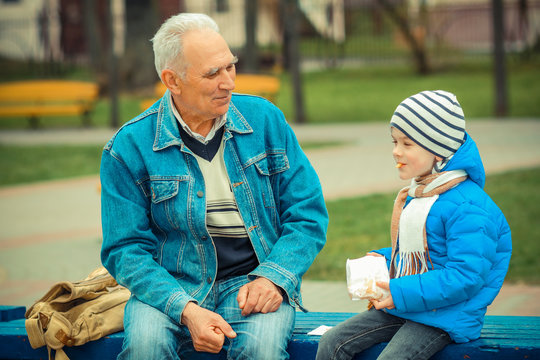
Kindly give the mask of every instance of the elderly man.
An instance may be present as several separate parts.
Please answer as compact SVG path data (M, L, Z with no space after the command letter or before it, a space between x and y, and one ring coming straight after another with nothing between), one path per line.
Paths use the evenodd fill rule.
M127 287L133 294L126 306L124 322L126 335L120 359L168 359L189 358L196 352L218 353L223 349L231 359L288 359L287 348L294 326L295 306L301 307L300 289L301 278L325 243L328 216L317 176L280 111L269 102L256 96L233 94L237 60L220 34L214 21L203 14L179 14L165 21L153 39L156 69L168 90L162 98L142 114L125 124L104 148L101 167L103 240L102 262L119 283Z

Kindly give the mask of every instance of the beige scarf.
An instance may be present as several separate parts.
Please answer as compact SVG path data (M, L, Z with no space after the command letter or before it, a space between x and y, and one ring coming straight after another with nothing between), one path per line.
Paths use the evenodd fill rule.
M467 178L466 172L462 170L455 170L426 175L412 180L410 186L403 189L397 195L394 206L391 223L391 229L392 251L390 269L390 278L397 278L403 276L423 273L428 271L427 261L431 262L427 241L425 223L431 207L440 194L452 188ZM413 197L405 209L403 209L408 195ZM395 263L397 252L399 252L399 263ZM399 251L398 250L398 239L399 237Z

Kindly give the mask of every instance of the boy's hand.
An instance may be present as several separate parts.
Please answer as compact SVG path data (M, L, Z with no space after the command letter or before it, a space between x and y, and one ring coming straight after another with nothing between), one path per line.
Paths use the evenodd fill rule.
M386 309L394 309L395 307L392 297L391 292L390 295L387 297L379 301L374 299L370 300L373 305L377 310ZM376 285L381 288L390 291L389 284L388 282L377 282Z
M380 254L375 252L369 252L365 254L367 255L365 256L373 256L378 257L382 257L384 256Z

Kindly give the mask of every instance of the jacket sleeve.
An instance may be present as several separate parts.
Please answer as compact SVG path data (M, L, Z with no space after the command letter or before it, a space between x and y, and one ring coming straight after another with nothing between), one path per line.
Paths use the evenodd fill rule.
M418 275L406 276L390 280L390 288L396 310L400 312L417 312L431 310L462 302L471 298L485 286L485 281L495 258L498 239L497 228L489 214L483 209L478 206L468 203L463 203L455 209L445 223L446 235L447 261L440 268Z
M310 266L326 242L326 234L328 223L328 215L320 183L317 174L299 145L291 128L286 124L284 119L279 119L282 125L278 130L286 139L286 154L290 168L286 171L279 173L274 187L275 197L279 210L278 214L281 226L279 237L267 257L250 275L265 277L284 289L290 300L298 302L301 278Z
M371 252L377 253L383 256L384 256L387 261L388 267L391 259L392 248L390 247L385 247L387 248L382 248L378 250L372 250Z
M190 301L195 301L179 285L172 275L156 262L153 257L158 241L150 229L149 210L149 201L142 190L136 183L128 168L119 154L115 153L109 144L103 152L101 166L101 193L102 215L103 241L101 256L102 263L119 283L128 288L139 300L156 308L169 316L175 321L180 322L182 312L186 304Z

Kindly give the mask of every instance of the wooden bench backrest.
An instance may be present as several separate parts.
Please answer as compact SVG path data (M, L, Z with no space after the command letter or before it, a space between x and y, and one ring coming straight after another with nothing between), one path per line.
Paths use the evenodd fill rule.
M260 96L273 98L279 90L280 85L280 81L277 77L269 75L247 74L236 74L235 87L234 92L258 95ZM162 97L166 90L165 84L158 82L155 86L155 96Z
M235 85L235 92L242 93L252 94L265 96L275 96L279 90L280 82L278 78L273 76L265 75L242 74L238 74L236 78Z
M77 81L47 80L33 80L31 81L23 81L0 83L0 102L8 103L11 102L41 102L70 101L92 101L97 99L98 95L98 87L96 83Z

